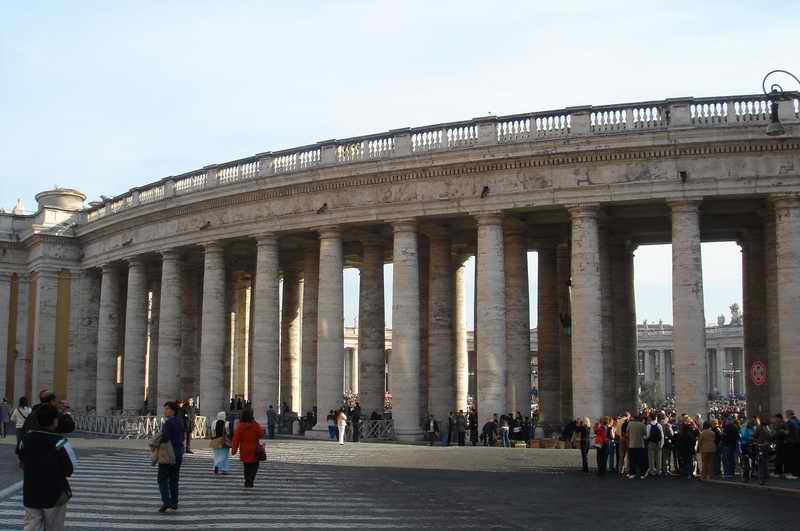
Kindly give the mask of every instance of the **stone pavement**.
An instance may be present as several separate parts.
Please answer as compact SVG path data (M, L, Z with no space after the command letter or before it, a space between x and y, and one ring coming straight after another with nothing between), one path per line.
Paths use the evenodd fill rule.
M321 441L279 440L267 442L268 460L261 468L254 490L243 490L240 463L232 457L233 472L228 476L213 476L211 452L198 440L195 454L187 456L182 472L180 511L163 515L156 512L160 504L155 478L156 473L143 449L145 442L72 438L79 449L80 465L71 481L75 496L69 506L68 529L116 530L353 528L363 529L418 528L448 529L489 528L558 530L582 526L593 520L612 521L626 529L752 529L797 530L796 496L752 488L732 488L685 480L622 480L579 473L574 465L579 458L575 451L474 448L447 448L386 444L338 444ZM23 514L20 491L0 499L0 529L18 529Z

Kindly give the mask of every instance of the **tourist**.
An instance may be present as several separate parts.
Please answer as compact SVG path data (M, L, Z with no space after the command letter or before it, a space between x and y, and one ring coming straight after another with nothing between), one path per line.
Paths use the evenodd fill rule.
M765 485L768 475L769 463L768 451L773 438L773 435L767 423L762 423L760 417L755 417L754 422L755 429L751 443L753 447L753 454L755 457L755 470L752 471L758 475L760 485Z
M644 480L646 476L645 458L646 450L644 445L645 427L639 415L628 422L627 428L629 460L628 466L629 470L628 479L633 479L637 477Z
M5 439L7 434L8 423L10 419L10 407L5 397L0 403L0 436Z
M658 420L661 427L664 438L661 450L661 468L660 472L662 476L668 476L670 473L673 448L673 442L674 432L668 417L662 412L658 416Z
M703 425L703 430L700 434L698 445L698 451L701 456L701 479L706 480L712 479L714 471L714 459L717 452L717 448L716 435L710 424L707 420Z
M740 444L741 460L744 466L746 461L751 474L753 471L754 459L754 454L752 451L751 444L756 428L755 419L751 418L741 427L739 432L740 440Z
M608 451L607 470L612 473L616 473L619 460L619 435L617 431L618 427L617 419L613 417L609 417L608 432Z
M786 452L786 428L782 414L778 413L772 417L772 427L773 438L775 445L775 449L774 470L772 476L774 478L786 478L785 474Z
M594 425L593 430L594 440L593 445L596 450L597 473L600 477L606 475L608 456L608 425L609 421L608 417L603 417Z
M713 471L713 476L718 477L721 475L721 449L720 451L722 433L718 419L713 419L710 423L711 429L715 435L715 444L717 449L714 455L713 464L714 462Z
M441 441L441 446L449 446L450 439L450 435L449 431L450 427L450 417L447 419L442 421L439 425L439 434Z
M679 426L678 434L675 438L675 448L678 456L680 476L686 479L691 479L693 471L693 461L696 450L696 438L689 422L682 422Z
M463 410L459 410L458 414L456 417L456 427L458 438L458 446L465 447L466 433L467 421L465 416Z
M31 408L29 407L27 398L23 396L19 398L18 405L11 414L11 420L15 425L15 429L17 441L17 446L19 446L23 432L23 427L27 419L31 413Z
M501 415L500 420L501 447L510 448L510 438L509 440L510 433L510 429L508 416L504 415Z
M483 442L484 446L495 446L498 429L498 427L495 414L494 418L491 419L484 425L482 430L483 434Z
M351 412L350 419L351 417L352 435L352 441L355 443L359 442L360 436L360 424L361 410L360 405L357 401L354 407Z
M226 413L222 411L217 414L217 419L214 424L213 432L214 436L209 446L214 449L214 474L221 474L226 475L230 472L229 455L230 444L227 435Z
M620 475L626 475L630 468L630 463L628 447L628 434L627 432L628 426L631 416L629 412L625 412L623 416L618 419L619 451L619 456L617 465L618 471Z
M339 444L342 445L344 444L347 422L347 417L344 412L343 408L338 410L336 417L336 422L338 430L338 436Z
M651 414L649 422L646 428L645 435L648 457L648 469L645 475L655 476L659 475L662 453L662 449L664 441L664 433L662 427L658 422L655 414Z
M197 413L197 408L194 406L192 398L188 398L184 403L184 410L185 414L184 418L185 424L185 435L186 439L185 448L185 453L192 454L191 445L191 441L193 430L194 430Z
M731 419L727 419L723 425L720 445L721 449L720 453L722 461L723 476L726 478L733 478L735 474L736 457L737 447L739 443L740 435L734 423Z
M162 505L158 512L165 513L168 509L177 510L179 494L179 474L184 452L185 426L182 419L178 417L179 408L176 402L167 402L164 406L163 414L165 418L161 431L161 443L170 443L174 452L175 460L174 464L168 463L159 463L157 479L162 501Z
M333 410L329 410L329 413L326 418L328 427L329 437L330 440L336 440L337 436L336 417Z
M34 406L24 422L23 426L18 431L17 437L18 443L28 431L40 429L38 422L37 409L48 404L54 407L58 412L58 433L64 434L71 433L75 430L75 424L69 412L68 406L66 402L59 403L55 394L44 388L39 394L40 403Z
M800 421L795 415L794 410L785 410L786 441L786 450L787 458L785 466L786 472L786 477L790 479L796 479L800 478Z
M243 464L244 470L244 484L245 488L253 488L255 478L257 474L259 466L259 453L264 451L260 441L265 435L263 427L254 420L254 415L252 409L244 409L241 418L236 428L232 443L232 455L239 453L240 460Z
M268 439L273 440L275 437L275 431L278 418L277 414L274 409L272 404L270 404L267 409L266 415L267 419L267 425Z
M469 411L468 419L470 434L470 439L472 446L476 446L478 442L479 436L479 428L477 418L477 414L474 409Z
M589 472L588 463L588 454L591 443L591 436L590 432L591 424L589 417L587 417L577 419L573 432L577 444L581 454L582 466L582 470L585 474Z
M447 446L450 446L452 441L455 437L455 418L454 413L450 410L447 423Z
M425 422L425 431L429 440L430 446L433 446L435 440L438 436L438 424L435 419L433 414L429 413L427 418Z
M49 531L63 530L67 511L67 503L72 495L70 486L67 478L73 474L73 464L69 454L69 448L66 439L58 433L59 411L52 404L44 404L35 411L38 429L27 432L20 445L19 456L24 469L23 490L23 504L25 508L24 531L38 531L43 529Z

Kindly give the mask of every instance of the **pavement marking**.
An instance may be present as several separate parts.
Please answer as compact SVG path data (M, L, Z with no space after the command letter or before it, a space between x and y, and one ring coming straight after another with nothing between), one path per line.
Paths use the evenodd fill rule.
M0 491L0 499L3 499L12 494L22 489L23 485L23 481L21 480L1 490Z

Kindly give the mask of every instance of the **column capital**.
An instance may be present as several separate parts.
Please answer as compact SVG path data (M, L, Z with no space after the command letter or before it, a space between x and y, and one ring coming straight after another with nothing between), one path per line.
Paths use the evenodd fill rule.
M117 264L113 263L106 263L101 265L101 271L103 275L108 275L116 273L118 271L118 267Z
M481 226L502 225L504 217L501 212L489 212L476 214L474 216L477 221L479 227Z
M222 243L217 240L206 242L199 244L203 247L205 254L218 253L224 253L224 247Z
M329 226L327 227L319 228L318 231L320 240L325 239L342 239L342 232L340 226Z
M129 257L124 260L127 262L129 268L140 268L146 266L146 261L142 255L134 255L136 256Z
M672 212L690 213L694 212L698 212L702 201L700 198L686 198L684 199L678 199L666 201Z
M567 209L572 220L580 218L598 218L600 211L600 203L587 203L585 204L581 204L567 205Z
M416 219L410 219L398 220L391 223L394 234L406 232L411 232L416 233L418 229Z
M45 268L47 269L37 269L34 271L37 275L38 278L55 278L59 275L59 271L55 269Z
M273 246L278 244L278 239L276 233L272 232L267 232L255 236L256 243L258 247L265 246Z
M449 230L446 226L430 224L426 224L421 227L421 232L427 236L432 240L450 240L450 235Z
M162 257L162 262L173 261L180 261L182 258L182 253L176 248L169 248L171 249L162 250L160 253Z
M776 210L781 209L788 209L800 207L800 195L787 193L785 194L773 194L768 197L769 202Z

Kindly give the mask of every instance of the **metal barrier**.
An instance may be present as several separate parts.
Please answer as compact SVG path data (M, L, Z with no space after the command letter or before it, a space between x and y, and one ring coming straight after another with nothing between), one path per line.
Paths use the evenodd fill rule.
M359 436L360 440L394 441L396 438L394 431L394 427L393 420L390 419L386 420L368 420L359 422ZM352 423L348 422L345 433L347 439L352 440Z
M149 439L160 433L165 416L146 416L124 415L105 416L89 415L72 415L76 425L76 431L91 434L117 436L121 439ZM208 431L207 417L197 415L192 432L192 438L206 438Z

